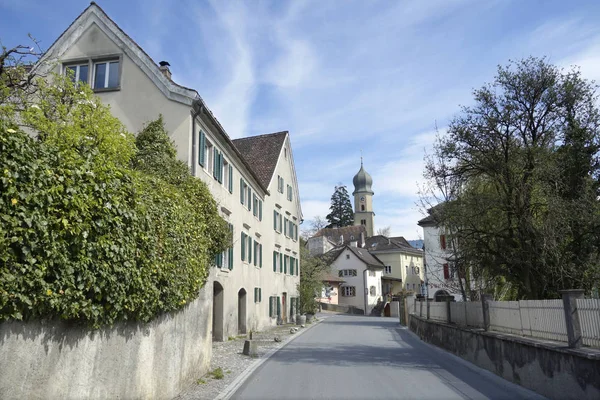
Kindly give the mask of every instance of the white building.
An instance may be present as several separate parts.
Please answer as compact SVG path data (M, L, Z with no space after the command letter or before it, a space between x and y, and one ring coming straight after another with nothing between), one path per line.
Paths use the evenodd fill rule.
M435 217L436 206L429 210L429 215L418 222L418 225L423 228L424 248L425 277L426 293L427 296L435 299L439 296L448 295L452 295L458 301L462 301L462 296L460 290L460 285L456 271L451 261L451 245L446 233L445 229L437 224Z
M71 69L79 81L90 85L103 102L110 105L112 113L121 120L130 131L136 133L147 123L162 114L167 129L177 148L178 157L188 164L192 174L206 183L217 202L222 217L229 222L233 233L233 247L217 258L216 267L212 269L206 289L213 292L212 337L217 340L274 324L280 319L287 320L294 314L299 278L299 252L298 229L302 215L289 132L282 132L232 141L196 90L179 85L172 80L168 62L156 64L140 46L111 20L102 9L92 2L49 48L35 68L40 72L54 71L62 74Z
M340 286L338 298L338 304L357 308L364 311L365 315L369 315L373 308L382 297L381 279L384 266L377 258L370 254L367 250L353 246L346 245L338 249L333 250L331 268L331 273L345 280Z

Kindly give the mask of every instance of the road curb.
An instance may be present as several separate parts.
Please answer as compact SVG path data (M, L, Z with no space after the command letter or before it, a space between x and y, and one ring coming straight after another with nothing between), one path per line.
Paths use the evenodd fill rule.
M232 383L227 386L214 400L228 400L238 390L251 374L278 351L285 347L297 338L312 328L316 326L329 317L323 318L322 316L319 320L307 327L300 330L281 345L270 349L263 357L259 358L251 364L234 379Z

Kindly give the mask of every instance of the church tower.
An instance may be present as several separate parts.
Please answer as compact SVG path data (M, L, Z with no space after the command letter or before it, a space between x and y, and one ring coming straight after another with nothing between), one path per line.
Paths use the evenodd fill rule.
M355 210L354 215L354 225L364 225L366 228L366 234L368 238L374 235L374 218L375 214L372 207L372 198L374 194L371 188L372 184L372 177L364 170L362 156L361 159L361 166L359 172L353 177L354 191L354 206Z

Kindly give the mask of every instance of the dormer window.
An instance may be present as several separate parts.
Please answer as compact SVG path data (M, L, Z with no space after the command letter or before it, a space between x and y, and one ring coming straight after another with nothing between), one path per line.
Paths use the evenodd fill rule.
M93 88L101 90L104 89L118 89L120 85L120 63L118 59L117 60L113 60L97 62L94 63L94 84Z

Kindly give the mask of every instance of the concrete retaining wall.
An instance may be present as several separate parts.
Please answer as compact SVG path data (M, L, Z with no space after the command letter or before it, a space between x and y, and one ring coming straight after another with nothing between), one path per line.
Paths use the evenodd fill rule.
M337 312L343 313L360 315L364 315L364 310L357 308L358 307L344 305L324 303L320 303L322 310L332 311Z
M558 344L509 335L467 329L428 320L410 315L410 329L426 342L436 345L480 367L491 371L508 380L535 391L551 399L600 399L600 352L592 349L572 350Z
M201 291L199 298L180 312L165 315L148 324L123 323L113 327L91 332L85 328L54 321L21 323L17 322L5 322L0 324L0 398L5 399L102 399L173 398L185 385L201 377L209 369L211 353L211 332L212 304L209 300L212 295L212 285L207 284Z

